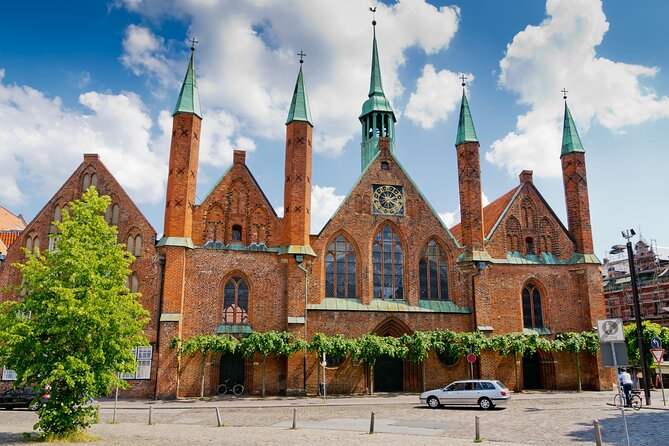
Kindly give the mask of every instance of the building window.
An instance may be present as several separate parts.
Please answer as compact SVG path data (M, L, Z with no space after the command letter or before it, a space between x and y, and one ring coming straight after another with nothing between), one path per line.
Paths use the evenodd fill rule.
M528 284L522 291L522 307L524 328L534 329L535 328L543 328L544 326L543 322L541 296L537 287L532 284Z
M389 170L389 163L387 161L383 161L382 163L381 161L381 169L384 170Z
M152 346L140 346L132 349L132 353L135 357L136 363L136 369L134 373L125 374L121 374L121 379L128 379L147 380L151 378L152 350Z
M129 280L129 287L131 292L133 293L137 293L138 291L139 286L138 273L134 272L130 275Z
M242 241L242 227L239 225L233 225L232 228L231 240L233 243Z
M17 378L16 372L12 370L4 368L3 367L2 380L5 381L15 381Z
M533 255L535 254L534 243L533 239L531 237L527 237L525 241L526 253L526 255Z
M128 252L132 253L135 257L139 257L141 253L142 243L142 239L141 235L132 236L134 235L129 235L127 240L127 244L126 248Z
M447 257L439 244L432 240L422 249L419 265L420 300L448 300L448 266Z
M244 324L248 323L248 297L249 291L248 286L244 279L238 276L234 276L227 281L224 288L223 319L223 324Z
M403 299L403 256L399 238L388 225L376 235L372 249L373 263L373 298L388 300L397 299Z
M119 217L120 207L117 203L112 206L111 217L111 225L118 225L118 221Z
M325 259L325 297L356 298L356 256L352 246L344 236L340 235L335 240L330 243Z
M456 365L459 361L460 357L452 354L449 351L445 350L444 351L436 353L438 360L443 366L450 367Z

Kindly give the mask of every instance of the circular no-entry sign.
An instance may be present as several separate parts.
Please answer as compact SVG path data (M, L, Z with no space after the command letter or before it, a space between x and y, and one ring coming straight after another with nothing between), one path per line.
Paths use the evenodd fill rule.
M477 358L475 354L471 353L467 355L467 361L470 363L475 363Z

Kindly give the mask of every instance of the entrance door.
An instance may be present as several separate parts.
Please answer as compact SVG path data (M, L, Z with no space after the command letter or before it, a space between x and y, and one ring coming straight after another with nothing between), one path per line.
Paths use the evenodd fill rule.
M538 355L534 354L534 355L523 357L522 363L523 369L523 375L524 389L540 389L541 387L540 364Z
M384 355L377 359L374 369L374 391L383 392L399 392L403 391L403 360L398 358L394 358Z
M227 380L229 380L228 384L228 388L231 388L230 384L240 384L244 385L244 362L242 354L231 354L229 353L221 356L219 380L219 384L223 383Z

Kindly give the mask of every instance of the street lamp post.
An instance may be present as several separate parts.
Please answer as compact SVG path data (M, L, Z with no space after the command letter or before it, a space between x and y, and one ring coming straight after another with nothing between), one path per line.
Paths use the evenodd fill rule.
M637 286L636 271L634 261L634 256L632 244L630 240L636 234L634 229L622 231L623 236L627 241L625 246L619 245L612 246L611 254L622 253L625 248L627 252L630 273L632 292L635 314L637 343L640 354L640 359L642 370L642 384L644 388L644 393L647 405L651 405L651 398L649 384L649 373L646 358L646 353L643 341L643 329L641 317L641 312Z

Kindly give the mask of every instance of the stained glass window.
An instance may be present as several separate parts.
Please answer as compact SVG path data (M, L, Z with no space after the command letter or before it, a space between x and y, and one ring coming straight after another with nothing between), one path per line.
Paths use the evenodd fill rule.
M404 298L403 293L403 254L399 238L388 225L376 235L372 249L373 265L373 294L374 298L388 300L399 300Z
M227 281L224 287L223 318L223 323L228 324L244 324L248 323L248 286L244 279L238 276L234 276Z
M335 240L330 243L325 259L325 293L326 297L330 297L351 298L356 297L356 256L352 246L344 236L340 235Z
M524 328L543 328L542 304L540 292L536 286L529 284L523 289L522 296L523 318Z
M422 249L419 265L420 300L448 300L448 264L446 255L440 245L432 240Z

